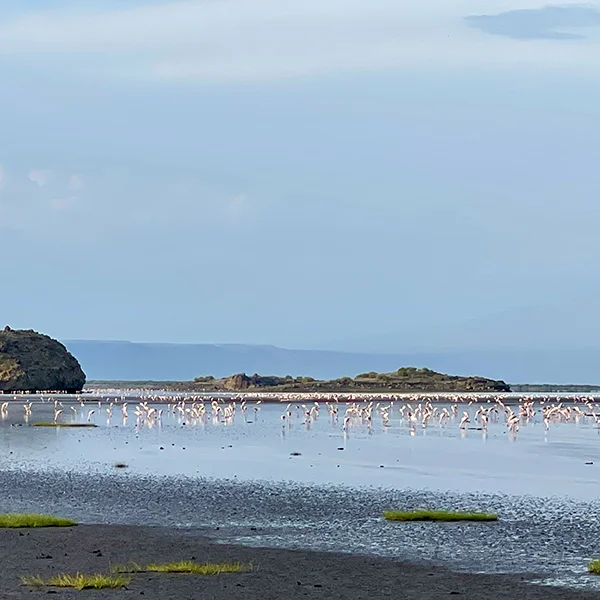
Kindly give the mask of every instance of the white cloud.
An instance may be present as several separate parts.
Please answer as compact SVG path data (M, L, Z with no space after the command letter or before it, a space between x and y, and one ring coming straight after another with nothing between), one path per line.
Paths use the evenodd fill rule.
M51 171L46 169L31 169L28 174L28 179L32 182L37 184L41 188L45 186L48 182L49 178L51 174Z
M296 76L326 74L337 71L436 67L516 67L573 68L600 71L600 44L597 39L568 44L540 40L526 45L511 40L493 37L465 26L463 18L470 14L481 14L483 5L477 0L423 0L419 2L392 0L189 0L99 12L78 8L65 8L42 12L31 12L0 24L0 54L42 68L61 68L87 76L192 82L201 81L254 80ZM485 13L534 6L533 0L493 0L485 5Z
M77 174L73 174L68 178L67 186L70 191L78 191L83 189L84 185L83 180L81 176Z

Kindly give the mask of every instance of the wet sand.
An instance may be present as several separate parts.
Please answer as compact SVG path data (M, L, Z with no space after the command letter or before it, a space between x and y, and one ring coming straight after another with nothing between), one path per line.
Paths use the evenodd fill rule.
M56 590L55 598L80 598L82 593L94 598L129 598L143 596L150 599L173 600L190 600L197 598L220 600L338 599L351 600L394 598L425 600L453 595L465 598L493 600L497 599L566 600L600 598L600 592L536 586L528 582L536 575L478 575L452 572L443 568L376 558L320 552L254 548L219 544L202 536L195 530L108 525L81 525L72 528L46 529L0 529L0 599L33 598L49 592L47 588L31 589L20 584L20 575L39 575L46 577L62 572L75 573L108 572L111 565L134 561L140 563L193 559L200 562L250 562L255 566L251 572L210 577L148 573L134 575L127 589L78 592L73 590Z

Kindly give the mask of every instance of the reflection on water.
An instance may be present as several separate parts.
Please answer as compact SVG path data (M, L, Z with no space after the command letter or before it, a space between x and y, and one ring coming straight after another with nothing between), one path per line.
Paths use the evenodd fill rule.
M115 461L125 463L135 473L323 483L474 492L568 496L581 499L595 499L600 458L599 435L594 404L586 400L563 406L559 400L500 404L488 396L481 402L441 402L428 407L426 400L354 404L299 401L281 404L197 401L158 403L62 399L59 405L52 400L23 403L12 401L0 416L0 467L68 469L76 465L103 472L113 470ZM35 427L35 423L55 421L59 423L91 423L97 428Z

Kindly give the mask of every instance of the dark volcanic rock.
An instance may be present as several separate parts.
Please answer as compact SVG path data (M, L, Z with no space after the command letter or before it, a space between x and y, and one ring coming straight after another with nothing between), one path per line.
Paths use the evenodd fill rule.
M24 392L47 391L80 392L86 380L85 374L76 358L68 352L62 344L48 336L37 333L32 330L16 330L6 327L0 334L0 391L7 392Z

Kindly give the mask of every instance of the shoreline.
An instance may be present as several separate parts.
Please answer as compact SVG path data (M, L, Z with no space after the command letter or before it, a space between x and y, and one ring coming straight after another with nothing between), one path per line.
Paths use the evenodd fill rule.
M546 397L544 393L531 394L509 391L477 391L461 390L453 391L417 389L391 389L379 388L356 390L347 388L339 390L312 390L275 389L217 390L200 390L192 388L171 389L162 387L130 388L86 388L77 393L49 392L22 392L0 393L0 401L9 403L29 399L54 398L58 399L91 400L104 399L115 396L120 400L153 397L156 402L169 402L169 398L180 398L184 396L202 398L246 400L259 399L263 401L278 403L286 402L288 398L327 399L344 402L360 397L371 398L375 397L385 399L422 397L426 399L447 401L451 398L462 397L471 399L475 396L479 398L499 398ZM571 394L574 398L577 394Z
M574 501L556 498L514 497L501 494L461 493L338 486L320 486L295 483L219 480L208 478L183 478L146 475L27 471L0 471L0 500L3 512L38 512L70 518L81 523L112 524L107 531L153 526L155 532L175 531L209 539L218 547L229 544L248 549L239 552L306 552L312 556L338 551L368 562L394 562L400 564L422 564L429 560L439 568L459 573L502 574L512 580L526 573L556 578L574 588L592 589L600 594L600 578L590 578L586 571L587 560L598 556L600 521L585 516L600 511L600 502ZM380 515L391 507L415 508L432 507L453 510L497 512L501 520L488 524L462 523L448 524L409 523L395 524L384 521Z
M378 389L363 390L349 389L320 391L294 390L261 390L257 389L237 390L200 390L192 388L171 389L162 387L91 387L74 394L59 392L22 392L0 393L0 405L6 401L9 405L32 401L43 401L85 402L112 401L118 404L124 401L133 403L147 401L156 404L167 404L182 400L203 402L213 400L220 402L233 401L260 402L271 404L285 404L290 402L317 401L337 403L345 403L379 401L403 401L410 400L427 401L433 403L446 403L470 401L482 402L501 399L505 402L519 402L525 399L537 401L556 400L565 403L579 403L583 397L600 398L600 390L582 391L470 391L466 390L454 391L416 389L410 390Z
M139 525L82 525L70 528L42 529L0 529L0 589L2 598L20 599L47 593L47 589L33 590L20 584L20 575L39 575L46 577L59 573L81 573L110 572L110 566L134 561L140 563L192 560L199 562L237 562L254 564L252 572L211 577L151 573L134 575L126 590L102 590L93 593L95 598L120 598L133 595L166 600L186 600L200 596L217 600L264 600L325 598L351 600L399 598L426 600L448 595L460 595L465 598L553 600L600 599L600 592L533 584L540 576L535 574L489 575L455 572L441 566L398 561L391 559L329 552L250 547L216 542L194 528L151 527ZM59 598L73 597L73 590L56 590Z
M439 572L454 572L453 578L482 573L508 585L533 578L600 595L600 579L587 575L587 561L600 555L600 502L593 490L595 468L582 461L590 455L597 465L597 430L589 426L585 453L566 463L569 469L546 469L545 461L531 460L520 471L512 461L529 456L516 444L504 444L501 436L494 436L481 448L479 437L465 439L461 452L451 453L446 442L430 448L447 437L415 438L403 435L378 445L385 438L351 437L339 447L339 434L331 436L327 425L311 441L302 430L281 438L268 425L274 421L280 428L278 410L272 406L265 427L228 429L171 427L142 430L109 427L93 430L41 430L33 434L22 428L8 428L10 421L3 423L0 480L0 512L38 512L67 517L82 523L159 527L141 534L142 527L128 527L132 537L149 535L164 552L163 560L173 560L166 528L175 527L177 539L195 535L198 545L223 548L234 544L237 554L280 557L272 562L286 562L289 549L308 557L310 573L317 572L313 564L327 562L334 573L341 558L321 552L343 552L355 558L351 569L372 582L380 577L371 571L374 564L393 564L408 579L414 576L433 578ZM498 523L392 524L383 519L383 510L421 508L492 512L499 515ZM71 549L57 550L53 550L26 551L14 565L37 569L46 559L34 557L71 555ZM108 546L128 546L127 539L110 543L119 530L90 525ZM134 547L135 555L110 557L113 562L160 560L156 555L145 559ZM25 532L12 538L20 543L33 534L43 541L42 533ZM430 594L442 595L454 591L436 583ZM87 562L80 565L56 564L54 569L87 568ZM77 539L87 526L81 526L73 540L74 547L84 548ZM565 498L563 490L580 493L581 497ZM433 569L432 574L420 575L417 567ZM414 596L427 598L429 587ZM12 569L12 578L37 572L19 573ZM567 434L563 442L582 440ZM125 469L117 469L117 460L125 462ZM290 450L302 451L293 459ZM532 458L547 456L535 451Z
M258 402L265 404L281 405L319 402L343 405L344 404L379 402L429 402L433 404L461 404L473 401L482 404L500 399L505 403L520 403L524 398L537 401L550 399L568 404L581 402L581 394L560 395L508 392L491 393L487 392L384 391L301 392L281 391L235 391L201 392L192 390L136 389L122 389L116 388L86 390L79 394L43 393L28 393L0 395L0 404L15 405L31 402L51 402L55 400L68 403L97 403L101 401L104 405L113 402L117 406L124 402L135 404L142 402L159 405L175 404L184 400L188 402L210 402L214 400L220 403L234 402L239 403L243 401L247 403Z

